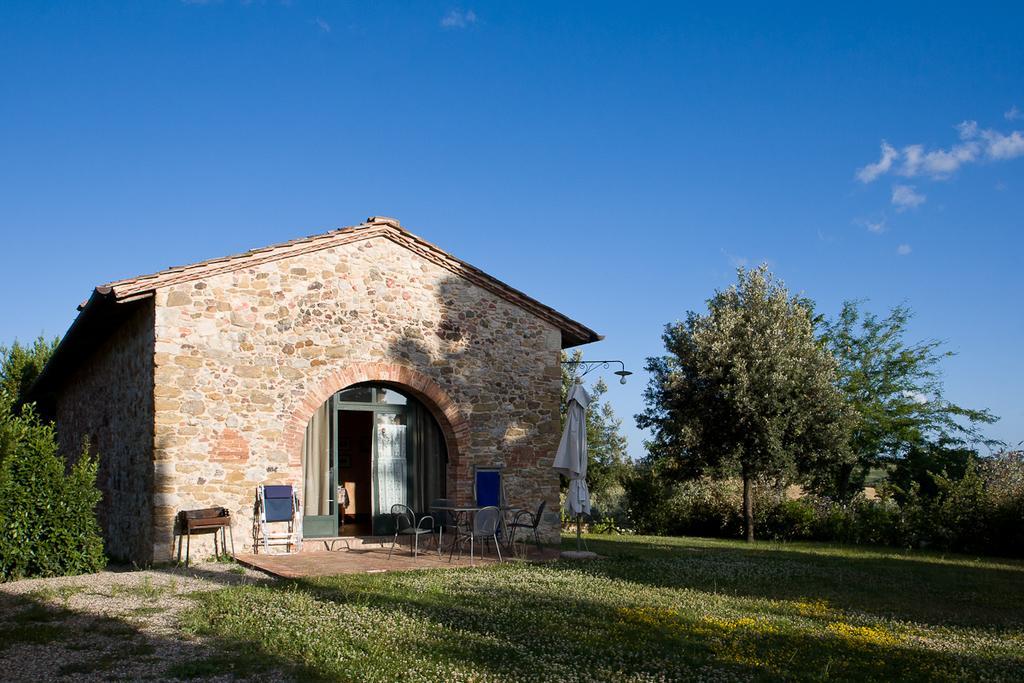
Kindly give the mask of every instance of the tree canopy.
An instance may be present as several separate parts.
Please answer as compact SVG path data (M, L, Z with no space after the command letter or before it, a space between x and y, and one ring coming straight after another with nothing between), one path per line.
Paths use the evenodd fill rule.
M705 315L690 311L684 321L667 325L663 337L667 355L648 359L646 367L652 378L645 392L646 411L636 417L639 428L651 428L654 438L647 444L653 458L671 461L680 476L710 474L741 477L744 485L744 521L747 540L754 539L752 482L758 478L785 479L820 469L826 464L848 459L849 413L837 384L837 362L814 334L811 311L803 299L792 296L764 265L752 270L738 269L736 284L708 299Z
M835 321L823 323L823 340L838 362L838 384L854 416L850 439L852 458L834 470L822 470L813 481L816 489L844 499L861 490L870 468L911 457L918 461L927 453L937 454L939 462L945 459L941 452L951 455L962 452L967 445L985 441L977 426L997 420L989 411L963 408L944 398L940 362L954 354L943 349L940 341L906 342L905 335L912 313L906 306L897 306L884 318L862 310L858 301L846 301Z
M0 395L6 396L10 402L12 411L17 414L28 401L28 391L55 350L60 339L47 340L41 335L32 344L24 345L15 340L10 347L0 345Z

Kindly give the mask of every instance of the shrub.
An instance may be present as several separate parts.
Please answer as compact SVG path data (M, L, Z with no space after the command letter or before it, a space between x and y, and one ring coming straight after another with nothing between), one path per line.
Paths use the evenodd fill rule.
M779 499L766 506L762 505L760 532L763 537L779 540L802 540L814 538L817 516L817 511L812 500L807 498L792 500Z
M672 488L667 479L659 475L651 465L641 462L623 480L626 502L626 514L631 524L638 532L659 535L667 535L671 533L669 526L670 513L668 509Z
M875 499L869 500L862 496L858 496L851 501L849 507L853 516L853 522L851 526L852 536L847 542L862 544L879 545L901 545L899 530L900 507L891 497L885 496Z
M938 492L933 501L930 512L928 535L936 546L944 550L982 551L989 546L988 534L991 517L991 502L985 491L984 483L972 463L961 478L953 478L936 474L935 479Z
M104 566L103 542L94 511L102 496L96 487L97 460L86 451L69 471L57 451L53 428L42 424L29 408L8 424L18 427L7 430L13 437L0 465L0 581L33 576L53 576L95 572Z
M1024 556L1024 451L1005 451L983 461L979 467L979 473L983 477L990 500L989 539L991 546L1000 554L1015 556Z
M920 548L1024 557L1024 451L1009 451L952 469L952 474L921 471L932 483L923 488L916 477L906 477L906 489L892 483L879 487L879 497L870 499L860 494L845 504L823 496L807 495L789 501L778 487L764 484L755 487L756 533L758 538L787 541L805 540ZM630 524L640 533L742 538L742 492L738 481L703 479L675 482L671 477L659 476L655 467L643 463L625 483L626 508Z
M656 475L651 467L638 467L632 476L624 482L627 518L631 527L640 533L738 538L743 536L742 501L742 489L738 481L704 478L679 482ZM760 497L756 503L758 511L763 509Z

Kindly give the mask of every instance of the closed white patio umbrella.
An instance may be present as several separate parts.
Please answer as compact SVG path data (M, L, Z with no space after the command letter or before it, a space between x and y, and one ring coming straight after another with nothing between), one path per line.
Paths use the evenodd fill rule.
M577 550L580 546L580 515L590 513L590 505L589 492L586 481L588 456L587 451L586 424L586 410L591 399L582 384L575 383L569 393L566 419L564 429L554 462L554 469L570 481L564 509L577 518Z

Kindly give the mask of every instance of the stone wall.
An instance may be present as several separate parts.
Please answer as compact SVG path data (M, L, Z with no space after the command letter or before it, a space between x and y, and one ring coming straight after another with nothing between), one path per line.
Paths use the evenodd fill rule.
M472 465L505 464L509 502L533 508L544 498L550 511L542 528L551 541L558 531L558 479L550 467L559 436L560 332L554 326L382 236L373 238L159 289L156 294L155 385L155 521L153 555L157 560L170 556L174 512L179 509L223 504L233 511L237 544L248 548L256 485L267 482L299 484L301 440L306 421L325 398L355 381L381 380L399 384L425 402L439 419L450 446L449 493L468 503Z
M85 439L89 439L91 451L99 456L98 485L103 495L98 514L105 540L106 552L111 558L145 563L150 560L152 549L152 491L154 310L152 300L122 305L134 307L130 317L108 336L101 346L67 379L59 392L56 405L58 441L62 454L71 461L79 456Z

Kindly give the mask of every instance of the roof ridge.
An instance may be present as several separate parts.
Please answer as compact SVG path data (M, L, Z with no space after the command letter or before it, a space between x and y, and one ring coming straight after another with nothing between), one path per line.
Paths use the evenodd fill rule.
M112 281L101 286L114 289L137 281L154 279L166 274L201 268L225 262L238 260L279 249L296 246L318 240L337 236L340 233L384 224L393 225L398 223L392 219L386 221L374 222L372 217L365 222L351 226L336 228L325 232L285 241L262 247L253 248L239 253L205 259L191 264L173 266L149 273Z
M563 341L568 340L570 346L597 341L603 338L591 329L468 263L404 228L396 219L382 216L372 216L362 223L254 249L234 255L218 257L183 266L174 266L150 274L114 281L96 288L96 293L111 297L116 301L125 301L148 295L159 288L225 273L323 249L382 236L524 309L551 323L563 332Z

